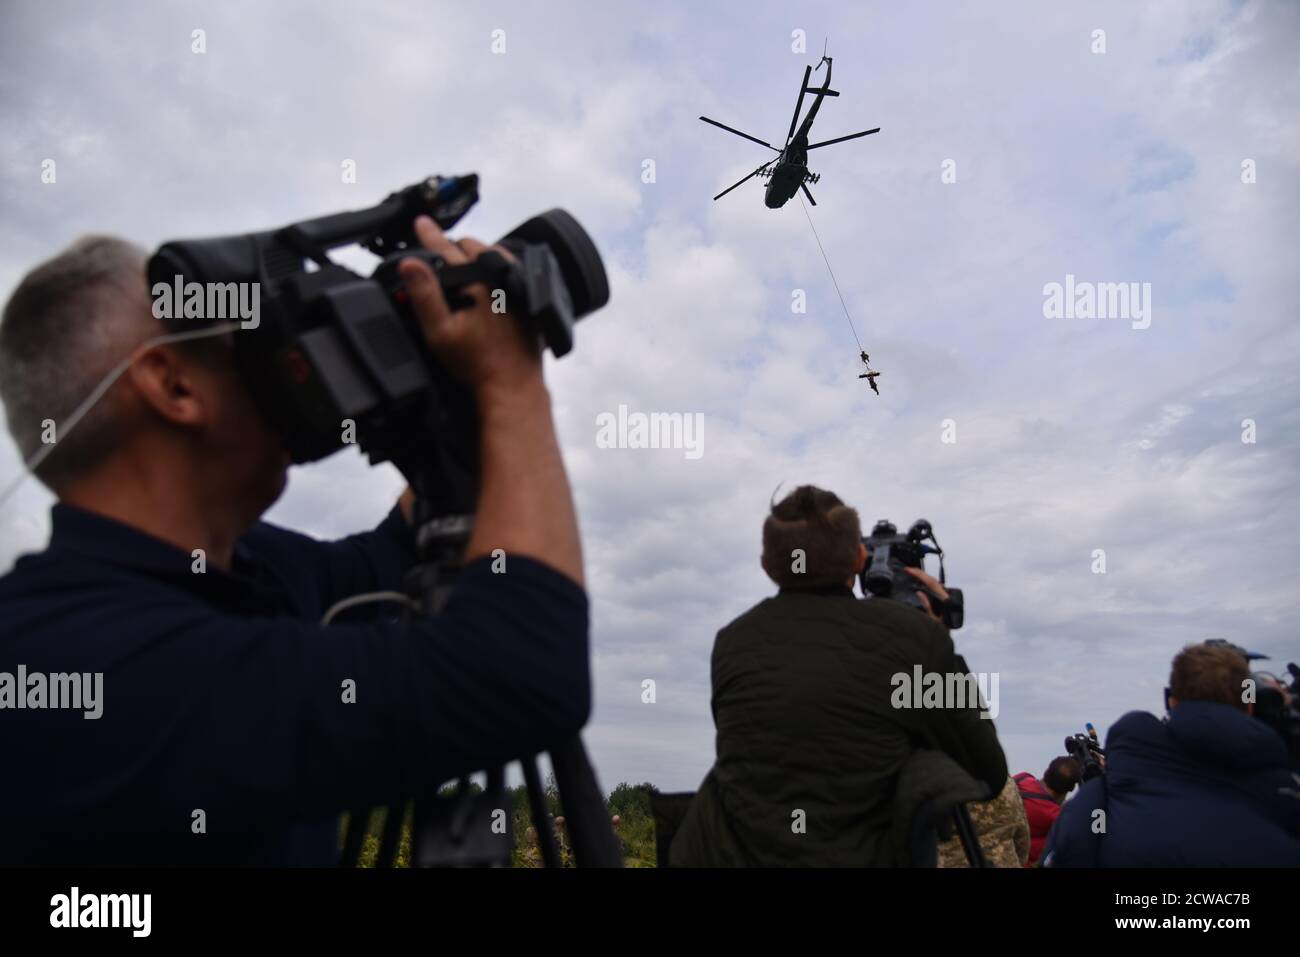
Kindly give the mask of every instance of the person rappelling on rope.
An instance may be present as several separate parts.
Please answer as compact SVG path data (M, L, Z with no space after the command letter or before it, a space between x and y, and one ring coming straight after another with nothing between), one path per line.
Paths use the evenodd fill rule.
M880 393L875 380L881 373L870 369L869 360L869 355L863 350L860 354L860 359L868 370L857 377L867 379L873 391L879 396Z
M871 369L869 356L862 347L861 341L859 337L830 263L807 208L803 203L801 198L801 204L820 251L822 255L848 324L860 351L860 359L867 370L857 378L867 379L874 393L879 396L880 392L875 380L881 374Z

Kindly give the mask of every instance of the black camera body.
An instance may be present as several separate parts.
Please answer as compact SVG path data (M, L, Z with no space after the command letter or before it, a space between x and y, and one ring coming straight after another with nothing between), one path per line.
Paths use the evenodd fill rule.
M1105 752L1091 723L1086 723L1086 733L1078 733L1065 737L1064 743L1067 753L1079 763L1082 769L1081 780L1085 782L1104 774L1103 760Z
M899 534L895 525L887 520L878 520L870 535L861 540L868 551L868 562L859 576L864 598L887 598L910 605L923 612L925 608L916 592L927 591L932 608L950 629L960 629L964 621L964 597L960 588L947 588L943 563L944 552L939 547L929 521L920 518L904 536ZM924 569L924 559L927 554L936 554L940 561L940 582L946 584L949 597L946 601L929 592L922 582L907 572L907 568Z
M1254 673L1257 698L1255 703L1254 716L1277 731L1286 744L1290 767L1300 773L1300 666L1291 662L1287 667L1290 684L1280 677L1266 672Z
M415 255L431 265L453 310L471 304L465 287L482 282L505 310L535 332L558 358L573 348L573 322L608 302L608 282L601 258L588 234L570 214L557 208L528 220L498 241L514 258L490 250L468 264L449 264L420 245L412 227L418 214L429 215L443 230L453 227L479 198L477 176L432 177L394 193L374 207L300 222L270 232L164 243L149 260L149 283L258 284L259 323L233 333L235 363L259 410L277 432L294 463L318 460L354 441L374 463L391 460L421 492L437 477L438 496L460 511L469 511L478 473L477 412L472 392L442 367L427 346L397 273L400 260ZM383 258L370 277L364 277L328 258L328 249L356 243Z

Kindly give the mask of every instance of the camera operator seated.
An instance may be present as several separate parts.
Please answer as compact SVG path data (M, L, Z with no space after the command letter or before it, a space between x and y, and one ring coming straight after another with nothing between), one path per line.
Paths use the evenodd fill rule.
M0 709L0 738L9 774L0 798L0 864L333 864L339 856L339 812L422 795L450 778L545 749L576 734L589 714L588 611L577 526L536 344L507 314L494 314L486 288L470 286L474 306L452 313L430 268L414 261L401 263L402 278L429 346L476 394L480 412L481 475L476 519L459 581L441 616L398 621L391 604L325 628L318 620L338 600L360 593L402 589L404 572L417 561L410 490L373 531L326 543L258 521L285 488L289 457L254 407L232 363L230 338L146 347L74 432L36 470L56 496L48 549L22 557L0 582L0 672L103 674L98 713L49 709L28 693L24 710ZM0 332L0 396L22 455L39 449L43 419L63 421L114 365L166 330L150 309L143 252L119 239L85 238L26 276L6 306ZM415 224L421 243L451 263L468 262L486 248L470 238L453 243L425 216ZM491 568L496 548L507 556L504 575Z
M712 654L712 708L717 732L715 764L703 781L672 843L671 866L887 866L895 862L890 840L896 781L915 748L940 749L996 794L1007 778L1006 762L991 721L980 718L978 701L965 708L896 708L891 702L896 674L911 677L917 664L927 673L968 673L945 627L925 611L891 599L858 600L851 586L866 559L857 513L831 492L804 485L773 506L763 526L762 568L780 589L719 631ZM936 580L916 570L917 583L946 601L947 593Z
M1227 646L1189 645L1174 658L1167 696L1168 716L1163 722L1147 712L1129 712L1107 734L1105 773L1082 785L1075 797L1065 804L1048 838L1044 866L1159 867L1300 866L1300 782L1288 767L1286 745L1277 731L1252 716L1253 705L1243 702L1251 675L1245 658Z

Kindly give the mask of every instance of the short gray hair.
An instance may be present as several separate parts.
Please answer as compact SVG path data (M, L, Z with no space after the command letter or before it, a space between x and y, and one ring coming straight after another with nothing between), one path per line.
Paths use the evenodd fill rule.
M146 253L138 246L114 237L93 235L80 238L58 255L31 270L12 293L0 319L0 399L5 407L8 426L24 460L29 460L42 446L43 421L53 419L58 429L112 368L139 342L150 321L145 274ZM51 489L90 470L104 460L121 439L121 424L114 419L111 390L66 438L56 433L56 446L34 470L37 478Z

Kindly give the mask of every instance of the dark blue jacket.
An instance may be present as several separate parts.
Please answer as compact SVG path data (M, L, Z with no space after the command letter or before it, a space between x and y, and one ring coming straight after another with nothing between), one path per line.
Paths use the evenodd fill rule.
M1165 722L1144 711L1125 714L1107 735L1106 773L1082 786L1075 797L1066 802L1047 842L1045 866L1157 867L1300 866L1300 779L1288 769L1286 748L1280 734L1253 717L1226 705L1191 701L1178 704ZM1104 821L1104 833L1093 833Z
M56 504L48 550L20 558L0 586L0 864L329 864L338 857L338 812L412 796L457 775L545 749L579 730L590 708L586 594L576 583L546 566L512 554L500 575L486 558L467 565L443 615L402 623L379 616L319 626L320 615L339 599L359 592L401 588L403 572L416 558L413 534L396 509L373 531L328 543L259 522L236 546L231 574L210 566L196 574L191 553L91 512ZM102 673L102 715L88 720L80 710L42 707L41 675ZM16 708L11 691L20 669L29 685L25 708ZM201 810L207 833L195 833L196 812Z

